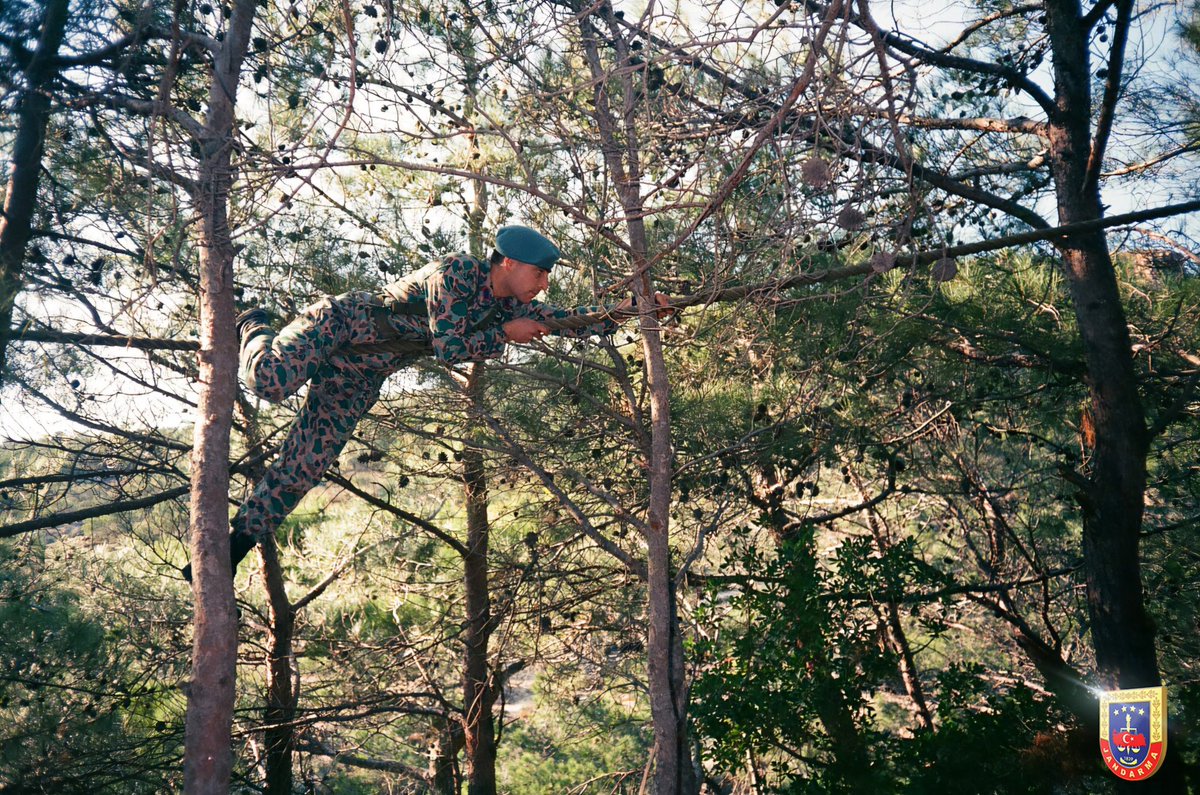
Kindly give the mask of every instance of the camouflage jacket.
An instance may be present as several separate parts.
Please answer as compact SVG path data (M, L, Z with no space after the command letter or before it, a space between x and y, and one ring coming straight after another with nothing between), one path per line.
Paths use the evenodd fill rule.
M524 317L539 321L598 313L606 308L600 305L563 309L536 300L526 304L512 297L495 297L487 281L491 263L458 252L433 262L400 280L388 285L376 297L372 311L378 343L352 347L356 353L432 354L441 362L451 364L497 358L504 352L505 341L502 325L512 319ZM556 335L580 338L595 335L612 335L618 324L610 318L579 328L553 331Z

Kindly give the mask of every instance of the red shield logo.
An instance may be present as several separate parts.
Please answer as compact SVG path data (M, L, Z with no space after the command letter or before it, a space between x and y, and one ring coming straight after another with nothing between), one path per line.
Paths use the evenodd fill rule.
M1141 780L1152 776L1161 766L1165 757L1167 738L1167 699L1165 687L1110 691L1102 694L1100 701L1100 745L1102 757L1112 774L1126 780Z

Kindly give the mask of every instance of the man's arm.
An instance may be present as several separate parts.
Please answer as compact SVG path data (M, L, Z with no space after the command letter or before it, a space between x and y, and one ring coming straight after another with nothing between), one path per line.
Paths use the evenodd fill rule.
M595 335L613 335L621 323L637 315L632 298L627 298L618 304L608 305L583 306L570 309L558 308L536 300L519 308L517 314L548 325L554 329L548 332L560 336L580 338ZM655 293L656 315L661 320L666 320L678 311L671 306L669 297L661 293ZM594 322L582 325L570 324L567 328L557 327L549 320L560 320L582 316L595 317Z
M593 322L579 327L554 329L550 333L558 336L574 338L583 338L595 335L606 336L614 334L619 326L619 322L608 315L615 308L603 305L583 306L572 308L557 307L535 300L527 304L521 304L514 314L519 317L525 317L540 323L553 319L564 319L587 315L596 315L597 319Z
M437 359L446 364L453 364L497 358L504 352L506 338L501 328L493 326L471 331L476 320L470 313L473 300L482 286L483 277L475 260L459 256L447 257L443 267L431 274L426 284L428 319L432 348Z

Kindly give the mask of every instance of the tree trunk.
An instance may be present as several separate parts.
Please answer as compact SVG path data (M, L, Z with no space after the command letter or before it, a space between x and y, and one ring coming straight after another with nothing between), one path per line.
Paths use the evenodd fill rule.
M853 791L862 791L868 787L871 773L870 756L854 718L851 706L835 680L824 677L810 680L813 688L812 705L829 739L833 760L830 769L836 777Z
M646 451L649 498L647 512L648 680L654 737L654 791L659 795L676 795L698 792L699 781L692 764L690 745L687 741L687 693L682 644L676 604L676 589L671 562L669 514L672 490L670 388L661 339L660 322L651 310L639 315L650 407L649 445ZM582 16L580 22L586 56L594 81L594 112L605 161L626 219L631 256L632 289L641 307L648 310L654 306L654 287L647 269L648 248L640 190L640 147L637 132L636 90L629 70L616 77L605 72L600 57L600 37L590 17ZM603 40L615 45L617 63L627 63L631 55L624 37L618 30L610 7L602 12L611 34ZM622 106L619 114L614 111L606 84L610 79L621 81Z
M649 594L649 620L647 646L650 699L655 738L655 792L661 795L695 791L686 732L686 689L684 679L682 644L679 629L669 539L669 514L671 490L669 387L657 320L651 313L640 317L651 407L651 445L648 472L650 498L647 519L647 582ZM653 294L648 275L635 281L635 291L642 306L653 306ZM639 229L641 239L633 244L635 252L645 252L644 230ZM635 255L634 270L645 262ZM630 222L631 234L634 226L641 227L641 222Z
M1160 685L1152 623L1145 611L1138 550L1146 486L1147 428L1139 394L1127 324L1106 239L1101 231L1073 234L1059 244L1083 346L1088 375L1089 409L1095 423L1095 446L1080 496L1083 524L1083 551L1091 626L1099 675L1105 686L1129 688ZM1064 224L1097 219L1103 215L1097 182L1088 179L1087 166L1092 145L1090 75L1087 35L1077 0L1047 0L1046 5L1054 62L1057 116L1051 120L1049 139L1059 221Z
M201 158L194 203L201 222L200 255L200 311L199 392L191 464L191 544L195 605L192 678L188 693L184 761L184 789L190 795L218 795L228 792L232 769L231 728L235 694L237 627L228 542L229 439L233 405L236 392L237 346L234 326L233 265L234 252L228 226L228 202L233 179L231 156L236 90L256 7L256 0L236 0L223 43L215 55L204 138L200 142Z
M496 748L493 708L496 694L488 659L488 645L493 626L490 610L488 559L489 527L487 512L486 478L482 456L479 451L467 448L463 452L463 480L465 488L467 516L467 553L464 558L464 575L466 610L464 641L464 730L469 795L494 795L496 788L495 766ZM475 366L468 389L473 393L477 392L482 368Z
M68 0L47 0L43 17L42 30L37 47L24 73L25 86L18 101L19 112L12 156L13 166L6 190L3 212L0 222L0 383L5 376L7 359L6 353L14 304L20 289L23 260L31 234L32 218L37 202L37 192L44 150L45 134L51 111L51 101L48 85L58 73L51 64L63 39L68 12Z
M1058 243L1083 346L1088 385L1088 409L1094 424L1094 447L1083 463L1083 478L1071 475L1078 486L1083 528L1082 546L1090 626L1099 678L1106 689L1160 686L1154 626L1145 608L1139 548L1144 506L1149 435L1140 396L1128 327L1106 238L1100 230L1075 233ZM1045 0L1052 53L1057 111L1049 123L1049 151L1060 225L1102 218L1103 214L1098 177L1104 153L1104 129L1093 139L1088 28L1082 22L1082 10L1077 0ZM1122 785L1146 793L1185 792L1184 771L1176 747L1170 748L1161 772L1151 780ZM1118 28L1129 25L1131 0L1118 0ZM1119 96L1115 91L1104 100L1114 104ZM1115 41L1124 41L1124 31L1117 30ZM1112 77L1119 79L1119 58Z
M486 474L483 457L479 450L466 447L463 451L463 477L467 524L467 552L464 558L465 621L463 678L464 688L462 745L465 749L469 795L493 795L496 791L496 738L493 707L498 694L488 661L489 641L495 625L491 614L488 548L490 531ZM487 185L481 179L472 182L474 196L468 223L468 238L471 254L482 259L486 256L483 230L488 200ZM482 362L470 367L464 386L468 399L474 405L482 397L486 367ZM435 773L435 788L457 781L457 770L441 763ZM472 51L463 52L468 74L467 85L473 88L478 76ZM464 438L470 438L477 430L469 419ZM480 154L474 135L469 140L472 153ZM439 747L444 744L455 745L452 738L439 738ZM468 107L473 108L473 97L468 97Z
M269 627L267 666L267 693L264 713L265 731L265 759L264 794L269 795L288 795L292 792L293 774L292 766L295 741L294 722L298 695L293 686L293 636L295 612L287 596L274 537L267 537L258 546L262 560L262 569L268 597Z
M442 724L429 749L429 762L427 778L430 783L430 791L436 795L458 795L461 791L461 775L458 764L458 754L465 745L461 725L457 720L446 720Z

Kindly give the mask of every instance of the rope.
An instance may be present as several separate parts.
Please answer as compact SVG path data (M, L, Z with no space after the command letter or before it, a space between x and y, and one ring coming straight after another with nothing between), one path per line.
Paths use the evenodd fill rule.
M199 349L199 341L129 336L96 334L30 329L22 326L14 330L10 343L23 342L73 343L78 345L120 347L143 350L165 350L194 351Z

